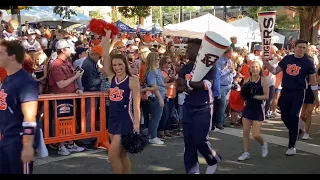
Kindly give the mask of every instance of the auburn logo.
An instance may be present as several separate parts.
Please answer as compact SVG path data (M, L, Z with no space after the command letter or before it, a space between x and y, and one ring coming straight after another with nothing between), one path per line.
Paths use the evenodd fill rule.
M207 67L213 66L219 58L219 56L212 54L205 54L204 58L201 60L206 66Z
M114 87L116 88L110 88L109 100L110 99L112 101L121 101L123 99L123 95L124 91L125 90L119 89L119 87Z
M299 74L301 67L300 67L295 64L288 64L287 67L286 72L288 75L295 76L299 75Z
M185 80L186 80L189 81L187 80L191 81L192 77L192 75L190 74L186 74L185 76Z
M4 92L4 90L3 88L0 92L0 110L6 110L7 109L7 105L6 101L7 93Z

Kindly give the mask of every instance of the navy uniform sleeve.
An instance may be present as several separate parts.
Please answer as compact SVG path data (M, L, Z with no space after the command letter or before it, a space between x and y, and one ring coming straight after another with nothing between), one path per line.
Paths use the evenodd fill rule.
M307 66L306 70L307 74L312 74L316 73L316 71L315 66L313 60L311 60L311 59L307 57L307 60L306 58L305 63L307 64L306 68Z
M34 80L30 80L25 82L19 87L19 93L18 98L19 96L19 101L22 103L33 101L38 101L38 85L36 81Z
M181 69L178 75L179 75L179 78L181 78L185 79L186 65L184 65Z
M278 65L282 70L283 71L287 70L286 69L286 62L290 55L288 55L284 57L278 64Z

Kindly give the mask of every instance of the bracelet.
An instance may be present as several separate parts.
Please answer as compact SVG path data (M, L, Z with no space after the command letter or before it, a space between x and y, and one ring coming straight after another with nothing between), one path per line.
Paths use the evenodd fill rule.
M194 88L190 87L190 80L187 80L187 87L191 90Z
M37 124L36 122L24 122L22 123L23 129L23 135L35 135L35 131Z

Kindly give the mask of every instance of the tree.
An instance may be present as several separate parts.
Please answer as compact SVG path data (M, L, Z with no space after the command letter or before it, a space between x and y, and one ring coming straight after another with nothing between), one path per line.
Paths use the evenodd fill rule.
M212 6L200 6L200 11L210 10L213 9Z
M162 16L160 10L161 7L159 6L152 6L152 21L157 23L162 24Z
M98 9L95 11L91 11L89 12L89 16L92 18L100 19L104 19L104 18L101 13L101 11L102 10Z
M276 28L280 28L295 29L300 27L299 24L299 17L300 16L296 15L292 18L291 18L286 14L279 14L281 15L277 15L276 20L275 28L276 26Z
M112 22L116 22L118 18L117 17L117 7L115 6L111 6L111 10L112 10L111 14L112 18Z
M70 6L55 6L53 12L56 14L60 15L60 17L63 16L63 19L70 19L72 15L77 15L76 11L70 8ZM80 7L79 5L78 7Z
M257 13L261 11L270 11L274 10L277 6L250 6L247 13L248 13L248 16L253 19L257 21L258 21L258 17Z
M297 6L293 8L298 11L299 15L300 29L300 38L305 40L311 43L312 44L317 44L318 31L320 24L320 6Z
M174 14L179 13L179 6L163 6L162 10L163 10L164 13L170 14Z
M183 13L184 12L196 11L197 9L193 6L182 6ZM179 10L179 7L178 8Z
M131 18L137 16L139 17L139 24L144 25L144 18L150 15L151 13L151 6L120 6L122 7L118 7L118 11L125 17L127 18Z

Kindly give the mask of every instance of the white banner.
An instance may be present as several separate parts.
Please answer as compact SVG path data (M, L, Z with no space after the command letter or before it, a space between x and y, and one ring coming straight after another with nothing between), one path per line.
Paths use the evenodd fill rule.
M258 22L260 27L261 37L263 49L263 60L269 60L270 56L270 52L272 43L272 38L274 33L274 29L276 17L276 11L265 11L263 12L259 12L258 15Z

